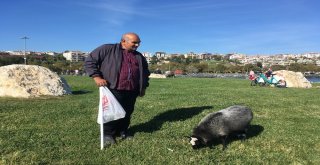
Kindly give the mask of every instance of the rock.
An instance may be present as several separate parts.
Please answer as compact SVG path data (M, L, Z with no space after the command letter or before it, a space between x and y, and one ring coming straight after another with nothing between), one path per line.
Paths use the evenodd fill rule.
M166 71L165 74L157 74L151 73L149 77L150 78L165 78L174 77L175 76L173 72L169 71Z
M170 71L166 71L165 74L166 77L175 77L175 76L174 72Z
M166 76L162 74L157 74L151 73L149 77L150 78L166 78Z
M25 98L43 96L41 95L59 96L67 94L71 94L71 90L69 86L65 80L61 77L60 77L55 73L44 67L39 66L35 65L20 65L14 64L16 65L12 65L4 66L0 67L0 96L19 97Z
M284 70L280 70L278 71L274 71L273 74L277 74L273 76L278 80L282 79L282 78L286 81L287 85L287 87L304 88L310 88L312 87L311 83L307 80L301 72L296 72Z

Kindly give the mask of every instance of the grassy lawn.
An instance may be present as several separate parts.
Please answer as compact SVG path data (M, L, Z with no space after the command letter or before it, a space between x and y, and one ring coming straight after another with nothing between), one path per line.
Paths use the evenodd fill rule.
M87 77L75 77L69 76L65 77L72 89L74 95L59 97L45 97L30 99L0 98L0 116L1 120L0 147L1 157L0 164L217 164L320 164L320 88L300 89L288 88L284 89L268 87L251 87L249 80L231 79L180 78L170 79L151 79L146 96L138 99L132 121L130 130L135 133L135 138L130 141L121 141L101 151L99 137L99 126L96 122L98 101L98 88L94 86L93 81ZM244 142L231 137L227 150L223 151L221 143L216 144L212 150L208 147L197 150L193 150L185 136L190 135L193 128L207 114L237 104L250 106L254 113L254 117L249 130L248 139Z

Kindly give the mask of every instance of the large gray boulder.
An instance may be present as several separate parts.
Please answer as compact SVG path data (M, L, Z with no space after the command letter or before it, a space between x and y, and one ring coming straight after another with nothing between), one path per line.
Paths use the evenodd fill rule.
M35 97L46 95L53 96L61 96L67 94L71 94L71 90L69 86L65 80L61 77L60 77L55 73L51 71L47 68L35 65L20 65L14 64L16 65L12 65L4 66L0 67L0 96L11 97L20 97L24 98Z
M287 87L302 88L311 88L312 86L310 82L310 81L307 80L301 72L297 72L285 70L280 70L278 71L274 71L273 74L277 74L275 76L275 78L279 80L280 79L284 79L286 81L287 85Z

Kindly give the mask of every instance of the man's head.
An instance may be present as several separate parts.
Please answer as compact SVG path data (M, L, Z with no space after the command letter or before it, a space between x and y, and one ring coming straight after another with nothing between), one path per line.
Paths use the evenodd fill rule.
M130 51L136 51L139 46L140 46L140 41L141 43L139 36L137 34L133 33L126 33L122 36L121 40L121 44L123 49Z

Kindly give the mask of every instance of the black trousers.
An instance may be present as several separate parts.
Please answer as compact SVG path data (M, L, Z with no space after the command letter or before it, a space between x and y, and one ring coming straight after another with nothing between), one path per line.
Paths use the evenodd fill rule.
M134 91L126 91L116 90L110 89L110 90L122 106L126 112L126 116L124 118L106 123L104 125L104 135L109 135L114 136L119 133L122 132L127 132L128 128L130 124L131 116L134 110L135 103L138 96L138 92Z

